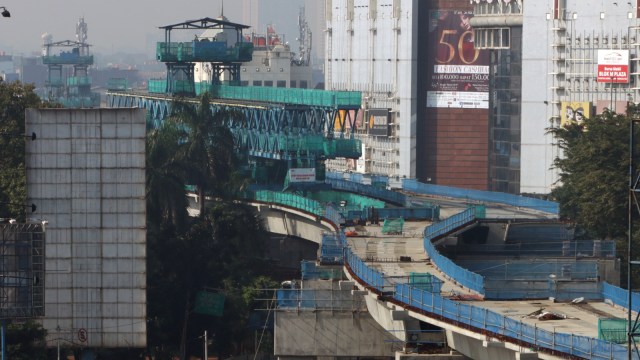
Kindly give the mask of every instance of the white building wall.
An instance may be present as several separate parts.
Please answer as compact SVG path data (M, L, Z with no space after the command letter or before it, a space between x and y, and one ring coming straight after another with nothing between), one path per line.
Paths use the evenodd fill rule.
M524 9L522 49L522 80L521 135L521 163L520 193L549 193L556 178L556 171L552 169L553 161L555 155L552 135L547 135L546 130L551 124L550 119L552 115L548 77L549 70L547 65L551 52L546 16L551 10L546 2L534 1L523 2Z
M613 104L616 112L624 112L626 100L638 101L638 77L632 74L630 84L616 84L612 89L609 83L597 83L596 78L598 49L629 49L632 63L637 62L629 68L637 67L639 34L637 27L639 23L636 14L637 2L618 2L594 0L560 0L561 10L560 19L553 19L554 1L524 1L523 46L521 160L521 193L532 193L545 194L550 192L558 180L558 171L553 168L553 159L562 155L547 131L549 127L561 126L561 102L592 102L591 116L601 112L604 104Z
M41 320L51 342L60 337L64 342L86 347L146 347L146 290L145 109L28 109L26 115L26 132L36 132L38 139L26 143L27 202L37 204L36 217L48 221L45 268L45 317Z
M417 0L326 0L327 26L327 43L325 65L326 90L362 91L363 95L363 110L377 108L390 108L392 113L392 135L387 138L366 135L366 126L357 129L357 137L363 140L366 152L372 154L364 171L369 173L403 177L415 177L415 162L417 82L416 78L417 64ZM328 169L333 170L345 170L344 163L338 160L328 162Z

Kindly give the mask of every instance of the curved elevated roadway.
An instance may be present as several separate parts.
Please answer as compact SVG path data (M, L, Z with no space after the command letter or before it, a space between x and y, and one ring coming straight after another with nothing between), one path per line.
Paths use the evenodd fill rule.
M354 256L345 258L345 272L354 285L365 292L368 310L377 322L400 341L409 342L411 332L419 330L418 320L438 326L446 332L448 346L473 359L545 359L580 358L611 359L626 358L626 347L598 340L598 318L615 318L626 319L627 310L602 301L577 304L556 302L550 300L485 301L480 294L463 286L455 279L450 278L432 263L424 248L424 228L433 224L424 222L406 222L402 235L384 235L379 224L356 228L358 236L345 238L348 249ZM321 234L337 228L327 221L301 211L277 205L258 204L260 210L266 218L269 231L297 236L321 243ZM443 282L439 293L428 295L434 298L428 301L416 300L406 286L412 273L429 273ZM486 218L495 219L503 218L542 219L555 218L554 214L497 204L486 204ZM441 218L445 219L466 210L466 202L448 198L412 195L412 202L427 201L441 205ZM565 319L543 321L532 315L544 311L564 315ZM384 274L380 279L368 279L358 274L363 268ZM426 306L415 306L424 302Z

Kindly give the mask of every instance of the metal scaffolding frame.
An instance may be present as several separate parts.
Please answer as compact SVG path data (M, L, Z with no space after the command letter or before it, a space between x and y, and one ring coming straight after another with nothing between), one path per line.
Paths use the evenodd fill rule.
M0 225L0 319L7 320L44 316L44 284L45 234L43 226L38 223L33 224L6 224Z

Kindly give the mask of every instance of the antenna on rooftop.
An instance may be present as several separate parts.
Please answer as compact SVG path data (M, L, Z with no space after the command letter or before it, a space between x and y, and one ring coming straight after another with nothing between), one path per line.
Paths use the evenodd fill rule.
M222 0L221 3L222 3L221 6L221 17L224 17L224 0Z

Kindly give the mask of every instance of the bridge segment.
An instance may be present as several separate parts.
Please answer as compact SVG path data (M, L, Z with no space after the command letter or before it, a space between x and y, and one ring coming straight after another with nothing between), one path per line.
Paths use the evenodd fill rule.
M365 293L369 311L379 323L398 339L409 343L416 320L439 326L446 331L448 344L464 354L475 359L528 358L580 358L611 359L624 358L628 348L598 338L598 320L604 317L625 319L626 309L602 300L612 295L603 290L602 299L574 304L546 299L499 301L483 300L482 291L464 286L465 282L442 271L427 254L425 234L432 225L423 233L424 223L414 223L400 236L384 236L376 226L358 230L359 237L342 237L345 248L345 269L353 283ZM475 209L470 209L444 220L446 226L430 230L442 235L462 231L475 221ZM440 284L427 289L411 284L411 273L430 274L434 279L433 284ZM513 208L514 217L542 218L554 215L534 210L527 215L524 207ZM565 319L544 321L534 315L540 314L542 309L553 314L564 314ZM500 204L498 212L505 217L508 207Z
M217 85L208 85L201 90L210 92L212 96L209 106L212 113L225 112L230 114L225 120L233 135L238 152L247 157L249 164L253 170L254 179L259 183L267 183L273 181L282 186L287 183L289 169L299 168L314 169L316 181L324 181L325 167L324 160L339 158L359 158L362 153L361 141L355 138L352 129L357 127L356 120L360 107L360 93L299 89L279 89ZM167 93L146 93L126 91L108 91L106 104L110 107L136 107L148 109L148 128L158 128L163 121L170 116L175 100L198 105L200 100L193 98L177 98Z

